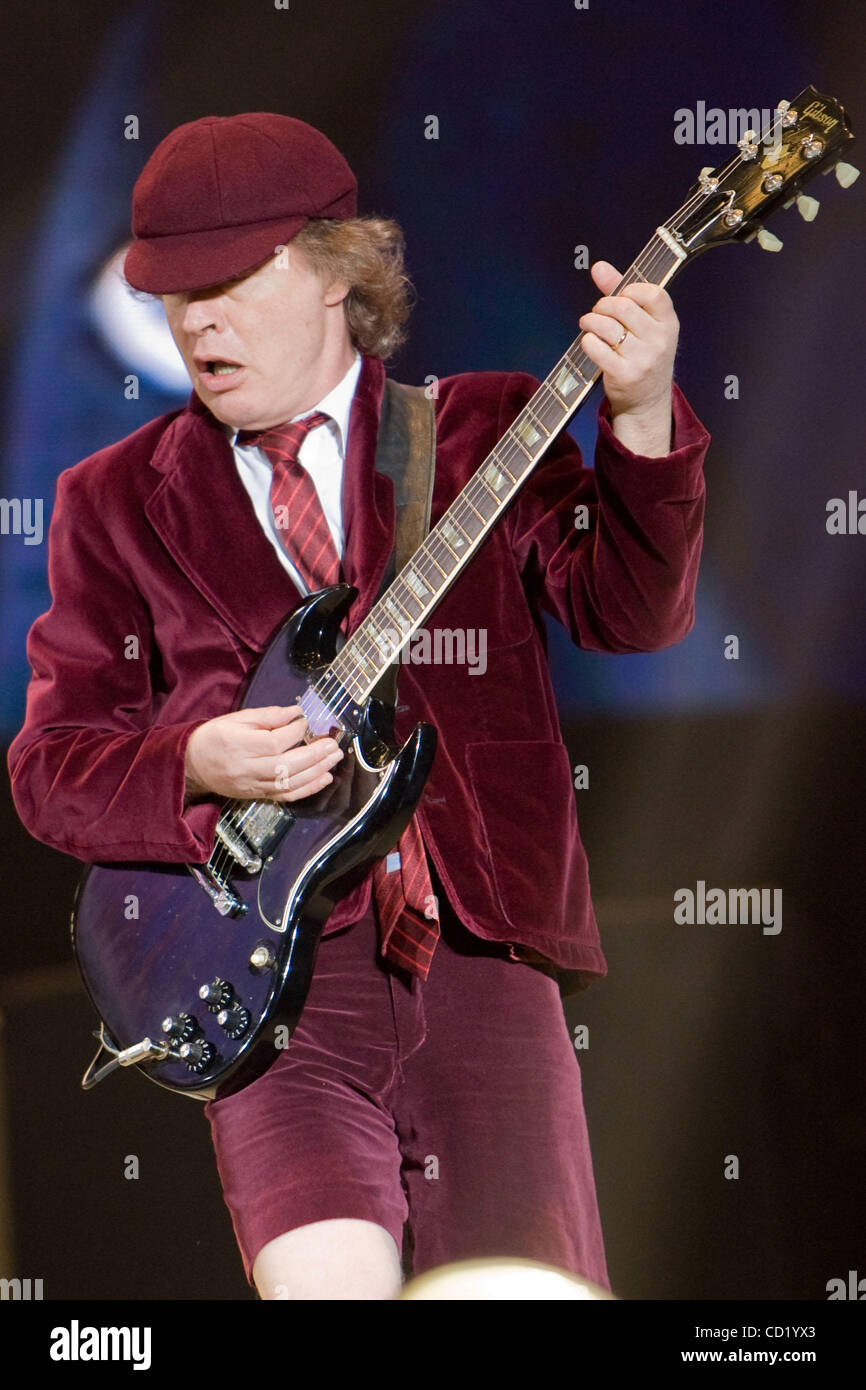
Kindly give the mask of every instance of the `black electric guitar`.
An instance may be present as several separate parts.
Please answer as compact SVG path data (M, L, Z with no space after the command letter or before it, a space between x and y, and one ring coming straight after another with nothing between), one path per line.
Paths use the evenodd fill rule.
M336 901L396 844L416 809L435 753L436 730L420 723L399 750L392 743L390 709L371 694L385 671L461 573L556 436L585 401L601 372L582 350L579 335L353 635L339 648L340 624L357 591L341 584L312 595L296 608L268 649L245 692L244 707L301 704L313 735L333 732L346 751L331 784L318 795L289 804L264 801L226 803L219 818L214 849L206 865L97 864L84 871L73 912L73 943L78 965L102 1023L99 1050L81 1084L88 1089L117 1066L133 1066L164 1087L205 1099L239 1089L266 1069L297 1023L308 989L321 931ZM640 280L666 286L684 265L709 247L756 236L770 250L780 243L761 226L768 213L795 200L809 221L818 205L799 191L808 178L833 168L844 187L858 174L840 155L853 138L845 112L837 102L808 86L792 103L781 102L768 132L747 132L725 166L703 171L682 206L655 231L614 292Z

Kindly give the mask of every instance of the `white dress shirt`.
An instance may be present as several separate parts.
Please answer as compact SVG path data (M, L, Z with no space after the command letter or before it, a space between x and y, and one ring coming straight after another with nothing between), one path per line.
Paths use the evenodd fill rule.
M344 539L341 505L342 481L350 411L361 367L361 356L356 352L352 365L338 384L310 410L292 419L299 420L316 411L327 413L329 420L309 433L302 442L298 460L312 478L338 554L342 556ZM308 593L307 587L288 555L275 522L270 500L272 468L266 454L257 446L239 445L236 430L230 436L235 463L241 480L250 498L260 524L283 566L304 595Z

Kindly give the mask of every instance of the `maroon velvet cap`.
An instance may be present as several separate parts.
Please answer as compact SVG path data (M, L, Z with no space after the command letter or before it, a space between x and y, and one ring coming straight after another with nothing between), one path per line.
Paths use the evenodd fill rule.
M259 266L292 238L311 218L350 218L356 213L357 181L342 155L322 133L299 119L275 113L247 113L229 117L208 116L175 128L156 148L140 174L133 191L132 244L125 257L124 274L132 287L157 294L195 290L237 278Z

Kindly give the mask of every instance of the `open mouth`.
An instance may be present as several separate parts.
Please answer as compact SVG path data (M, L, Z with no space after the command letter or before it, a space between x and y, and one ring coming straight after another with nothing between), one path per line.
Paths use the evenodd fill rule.
M206 371L213 375L218 376L230 375L242 369L239 364L219 359L211 359L204 364Z
M244 373L245 369L244 365L227 359L206 359L198 356L195 360L201 382L208 390L215 391L227 390L234 386L236 379Z

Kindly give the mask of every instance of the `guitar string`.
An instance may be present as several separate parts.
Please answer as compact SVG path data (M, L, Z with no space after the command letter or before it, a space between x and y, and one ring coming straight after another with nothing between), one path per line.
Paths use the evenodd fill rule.
M322 678L310 687L338 720L350 705L357 702L343 679L335 673L334 668L338 661L346 655L345 646L327 669ZM656 234L632 263L613 291L614 295L627 285L635 281L628 279L634 272L634 279L639 277L652 284L651 274L666 260L665 254L674 254ZM480 470L488 460L484 460L466 486L450 505L409 563L399 575L395 577L395 583L410 566L425 578L429 579L430 570L422 570L416 558L427 543L432 538L434 542L440 539L437 532L446 520L453 520L450 512L460 504L467 501L471 504L469 494L471 489L481 484ZM675 234L684 223L688 217L707 197L706 190L700 189L695 194L691 195L669 220L659 225ZM538 459L527 459L524 453L508 437L514 429L514 421L506 434L507 448L513 450L505 457L500 457L497 453L501 439L490 453L496 457L496 462L507 465L517 460L530 465L523 468L523 474L528 473L535 465ZM362 629L355 633L351 640L353 649L363 656L373 657L375 670L375 654L381 655L381 650L377 645L375 639L367 636ZM743 153L733 157L725 167L717 174L711 175L720 181L728 178L743 164L752 162L752 158ZM251 800L239 798L224 804L220 819L227 814L231 819L239 809L245 807L249 809L258 804L258 799ZM572 350L580 351L579 345L585 335L582 332L563 356L572 366L577 364L571 362ZM217 872L220 873L231 856L229 851L224 845L218 859ZM554 427L556 433L565 428L566 418L574 415L579 407L583 404L583 400L569 409L560 425ZM552 391L547 378L541 382L536 395L545 390ZM588 385L590 390L594 387L601 372L596 366L596 370ZM483 494L480 490L474 494L478 500L490 492L485 485ZM784 113L780 112L773 119L771 130L775 131L776 120L781 120ZM383 600L379 600L365 620L365 624L369 623L370 617ZM332 704L329 700L328 695L329 687L336 698ZM442 567L437 565L446 580L450 576L450 572L442 571ZM431 560L436 564L432 555L424 555L422 561ZM763 132L758 143L765 142L767 132ZM496 517L495 511L492 518L483 518L485 524ZM519 475L512 480L522 483L523 479ZM428 584L435 595L437 589ZM561 403L560 398L555 396L556 403ZM365 651L364 640L369 644ZM471 541L475 539L465 532ZM550 435L545 438L552 438L554 431ZM524 412L531 402L527 402ZM495 499L499 507L499 499Z

